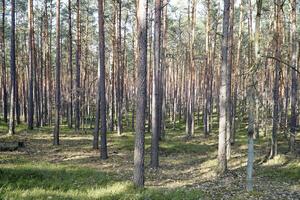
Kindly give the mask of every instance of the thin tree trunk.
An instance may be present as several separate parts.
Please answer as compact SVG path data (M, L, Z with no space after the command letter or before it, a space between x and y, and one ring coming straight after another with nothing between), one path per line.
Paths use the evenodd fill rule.
M297 103L298 99L297 95L298 83L298 76L295 70L292 70L292 74L291 93L291 111L290 132L290 150L293 154L295 151L295 140L296 136L297 118ZM298 69L297 56L297 37L296 39L297 32L296 34L297 26L297 17L296 0L291 0L290 2L292 10L291 17L292 25L291 29L292 41L292 66L296 69Z
M17 88L16 81L16 65L15 58L16 60L15 49L15 0L11 0L11 26L10 45L10 67L11 85L10 110L9 125L9 129L8 133L11 135L15 134L15 105L16 101L15 97L16 93L16 86Z
M230 0L230 5L231 3L230 10L229 24L228 43L228 55L227 72L227 76L226 93L227 97L226 126L226 153L227 159L230 159L231 155L231 151L232 125L232 102L231 97L232 93L231 89L232 75L231 77L232 72L233 58L234 38L233 34L235 33L233 32L234 26L234 0Z
M55 145L59 145L59 140L60 122L60 116L61 96L61 82L61 73L60 71L61 65L60 61L61 62L60 58L61 58L60 52L61 48L60 41L60 0L57 0L56 3L56 68L55 72L56 78L56 93L55 97L56 111L55 121L54 134L54 139L53 144Z
M2 72L1 76L2 98L3 114L4 122L7 123L8 121L8 100L7 81L6 67L5 44L5 6L5 0L2 0L2 15L0 33L0 40L1 58L1 66Z
M31 0L29 0L28 4L28 8L29 28L28 26L29 34L28 40L29 56L29 72L28 76L29 80L28 91L29 89L28 100L28 129L32 130L33 129L34 111L34 96L33 92L34 66L34 53L33 42L34 44L33 36L34 32L33 23L33 1Z
M155 169L159 167L159 139L161 130L159 126L159 113L160 103L159 105L160 99L159 85L160 83L159 79L160 73L160 47L161 39L160 41L161 23L161 0L154 0L155 6L154 32L153 48L154 56L153 68L152 89L152 96L153 94L152 103L152 127L151 150L151 167Z
M80 24L81 26L80 19L80 0L77 0L77 4L76 2L77 8L77 22L76 20L77 28L77 38L76 45L77 43L76 52L76 79L75 92L76 96L75 101L75 130L78 131L79 131L80 127L80 74L81 68L80 70L81 60L81 31Z
M68 59L70 78L69 99L69 103L68 112L69 110L68 117L68 127L71 128L72 128L73 124L73 74L72 57L73 53L72 52L72 13L71 0L68 0L68 25L69 45L69 52Z
M122 92L123 86L121 82L122 82L122 77L120 77L124 74L122 73L123 69L122 64L121 58L122 60L122 28L121 24L122 20L122 1L118 1L118 27L117 46L117 86L116 95L117 105L116 103L117 109L117 129L118 135L121 135L122 131Z
M244 11L243 3L241 0L239 8L240 12L239 17L239 28L238 35L237 48L237 52L236 63L234 69L234 87L232 111L232 117L233 115L232 122L232 133L231 144L233 145L235 144L236 134L237 125L236 118L237 103L238 87L238 81L241 76L241 74L238 74L238 68L240 68L240 67L242 56L241 48L242 38L243 23Z

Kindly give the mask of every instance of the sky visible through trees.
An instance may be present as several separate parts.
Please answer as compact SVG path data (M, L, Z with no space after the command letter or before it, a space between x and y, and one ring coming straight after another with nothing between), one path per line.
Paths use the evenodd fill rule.
M299 86L300 70L299 13L300 5L297 0L93 0L31 0L25 1L1 0L0 5L0 73L1 86L0 101L0 199L20 199L20 180L24 188L35 189L25 194L27 199L44 198L46 194L52 197L71 199L78 193L81 199L184 199L189 187L193 190L187 195L186 199L199 199L207 197L213 199L254 199L259 198L300 199L300 147ZM66 177L65 190L54 191L58 180L41 182L41 187L35 187L34 179L31 183L26 177L31 173L45 180L56 163L60 170L70 171L75 166L79 173L62 174L60 178ZM87 185L88 174L99 177L93 189L99 191L94 194ZM72 179L84 188L72 193L73 183L67 183ZM33 162L44 170L42 174L33 166ZM86 172L87 176L82 179L81 174ZM106 187L107 196L101 192ZM22 180L13 178L22 175ZM216 188L223 188L215 193Z

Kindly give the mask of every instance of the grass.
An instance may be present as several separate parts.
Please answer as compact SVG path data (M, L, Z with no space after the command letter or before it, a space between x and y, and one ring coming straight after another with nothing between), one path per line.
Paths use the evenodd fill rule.
M183 123L177 123L173 131L173 124L167 124L166 139L160 142L160 168L157 172L149 169L150 157L151 134L146 132L145 147L145 165L146 189L142 190L136 188L132 185L133 161L134 133L129 130L120 136L115 133L108 133L108 147L109 159L104 161L99 159L99 151L92 149L92 130L76 133L63 125L61 131L61 144L58 148L52 145L52 127L45 127L28 131L25 124L18 125L16 136L6 137L7 128L5 124L0 121L0 140L25 140L25 148L15 152L0 152L0 199L116 199L176 199L243 199L268 198L267 193L277 190L282 191L282 182L286 182L289 186L300 193L300 163L298 159L287 154L265 163L259 164L265 157L269 140L267 136L255 141L255 154L256 158L255 173L256 182L260 185L253 193L246 193L244 188L245 178L245 170L247 147L247 136L245 127L238 128L236 144L232 149L232 158L228 164L230 171L223 177L218 177L216 173L217 161L217 127L213 127L213 131L208 138L204 137L201 125L195 129L195 135L188 141L185 136ZM279 137L280 150L284 150L288 147L282 136ZM284 189L289 191L289 187Z
M64 165L57 165L46 163L32 163L28 162L25 164L11 164L1 167L0 172L1 177L0 182L0 195L1 199L171 199L199 199L203 194L200 190L166 189L159 189L151 188L144 190L135 189L130 182L118 180L115 175L106 173L93 169L89 169L80 167Z

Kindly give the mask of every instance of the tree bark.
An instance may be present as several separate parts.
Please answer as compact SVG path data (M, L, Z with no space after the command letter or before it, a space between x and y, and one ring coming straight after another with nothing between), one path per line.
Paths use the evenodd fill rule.
M56 0L56 68L55 72L56 80L56 88L55 103L56 107L55 118L54 137L53 145L59 145L59 141L60 121L60 117L61 97L61 72L61 62L60 57L61 59L60 50L61 52L60 35L60 0Z
M33 90L34 74L34 53L33 42L34 44L33 36L34 32L33 23L33 0L29 0L28 5L28 16L29 20L28 25L29 25L28 29L29 33L28 41L29 55L29 72L28 76L29 82L28 88L29 92L28 97L28 129L31 130L33 129L34 111L34 94Z
M76 75L75 94L76 94L75 101L75 130L78 131L79 131L80 127L80 74L81 68L80 70L81 60L81 34L80 11L80 0L77 0L76 7L77 5L77 22L76 20L77 27L77 31L76 50Z
M144 143L145 137L144 139L145 129L145 117L147 101L147 96L146 98L147 92L147 14L148 4L147 0L138 0L137 9L137 19L138 45L139 61L137 69L137 80L136 84L137 88L136 111L136 134L135 138L134 161L134 176L133 178L135 186L140 187L144 187Z
M69 48L68 62L69 66L70 79L69 98L69 103L68 112L69 110L68 117L68 127L71 128L72 128L73 124L73 70L72 55L73 57L72 48L72 13L71 0L68 0L68 24Z
M160 48L161 42L160 38L161 32L161 0L154 0L155 6L154 32L153 48L154 56L153 68L152 89L152 96L153 94L152 103L152 127L151 150L151 167L155 169L159 167L159 139L161 131L160 124L159 109L161 108L160 101L160 90L159 92L160 84L160 72L161 74L160 67Z
M281 60L281 26L281 22L282 2L281 0L274 0L274 9L275 31L274 35L275 49L275 57L280 60L276 60L275 65L275 70L273 90L273 112L272 127L271 148L270 154L269 157L271 159L275 156L277 155L277 137L279 118L279 87L280 73L280 69L281 63L278 61Z
M226 150L226 140L227 142L226 133L226 117L227 119L226 111L228 103L228 101L226 93L227 76L228 58L228 40L229 24L230 4L230 0L224 0L223 21L223 25L222 46L222 58L221 62L220 81L220 88L219 107L220 111L219 122L219 133L218 154L218 170L220 174L224 174L227 169Z
M107 151L106 130L107 132L106 119L106 106L105 73L105 43L104 22L104 1L102 0L98 0L98 12L99 34L99 59L98 78L99 76L98 84L97 103L96 118L95 131L94 144L94 148L98 148L98 143L99 121L99 117L101 117L101 142L100 155L101 159L106 159L108 158Z
M291 111L290 132L290 150L293 154L295 151L295 140L296 136L297 118L297 105L298 99L297 95L298 83L298 76L295 70L292 70L291 73L292 73L291 94ZM292 10L291 17L292 24L291 25L292 46L292 64L295 69L299 68L298 67L297 58L297 37L296 39L297 32L296 34L297 26L297 17L296 0L291 0L290 2Z
M15 58L16 60L15 49L15 0L11 0L11 26L10 45L10 66L11 86L10 108L9 125L9 129L8 133L11 135L15 134L15 116L16 96L16 86L17 88L16 81L16 63Z
M6 123L8 122L8 100L7 81L6 64L5 45L5 6L5 0L2 0L2 15L0 33L0 40L1 58L1 66L2 72L1 76L2 98L3 116L5 124Z

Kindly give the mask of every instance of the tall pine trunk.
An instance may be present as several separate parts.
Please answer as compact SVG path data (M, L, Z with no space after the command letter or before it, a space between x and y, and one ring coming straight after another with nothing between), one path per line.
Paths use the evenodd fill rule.
M54 139L53 144L55 145L59 145L59 141L60 121L60 117L61 97L61 87L60 83L61 79L61 62L60 57L61 59L60 50L61 52L60 37L60 0L57 0L56 3L56 68L55 72L56 82L55 80L56 85L55 104L56 108L55 113L55 120L54 135Z
M29 0L28 5L28 20L29 18L28 25L29 36L28 38L29 58L29 72L28 77L29 81L28 90L29 90L28 97L28 129L32 130L33 129L34 111L34 94L33 90L34 74L34 53L33 42L34 44L33 36L34 32L33 23L33 0Z
M158 154L159 150L159 139L161 131L160 122L159 112L160 104L160 90L159 92L160 84L160 62L160 46L161 42L160 38L161 32L161 0L154 0L155 6L154 32L153 48L154 56L153 68L152 89L152 96L153 94L152 103L152 124L151 122L152 127L151 150L151 167L154 168L158 168L159 164L159 158Z
M77 31L76 50L76 75L75 94L75 130L78 131L79 131L80 125L80 85L80 74L81 68L80 70L81 64L81 34L80 11L80 0L77 0L76 7L77 5L77 19L76 23L77 27Z
M10 45L10 67L11 87L10 107L9 122L9 132L7 132L11 135L15 134L15 116L16 96L16 86L17 88L16 81L16 64L15 45L15 0L11 0L11 26Z
M218 153L218 169L219 173L223 173L227 170L226 149L226 140L227 142L226 133L226 126L227 116L226 112L228 104L228 101L226 93L227 76L228 58L228 40L230 9L230 0L224 0L223 21L223 25L222 48L222 57L220 74L220 78L219 107L220 111L219 118L219 130Z
M71 128L72 128L73 124L73 68L72 57L73 55L72 50L73 50L72 45L72 13L71 0L68 0L68 23L69 49L68 61L70 77L69 83L70 85L69 92L69 96L68 115L68 127Z
M293 68L292 70L292 74L291 93L291 111L290 132L290 151L294 153L295 151L295 140L296 136L297 118L297 103L298 99L297 95L298 83L298 76L295 70ZM292 0L290 1L292 10L291 17L292 25L291 25L292 45L292 66L296 69L298 68L297 64L297 37L296 39L297 32L296 34L297 26L297 17L296 0Z
M137 6L137 20L138 26L137 24L138 40L138 50L139 60L137 70L137 78L136 85L137 89L136 108L136 133L135 138L134 161L134 176L133 178L135 186L140 187L144 187L144 149L145 143L144 145L145 140L144 136L145 132L145 120L146 116L147 94L147 14L148 4L147 0L139 0Z
M2 72L1 76L2 98L2 102L3 114L4 122L7 123L8 119L8 100L7 81L6 65L5 46L5 6L5 0L2 0L2 13L1 18L2 16L0 27L0 36L1 62L1 66Z
M96 116L95 130L94 137L94 148L98 148L98 141L99 123L100 117L101 119L101 140L100 155L101 159L107 159L108 155L107 155L106 128L107 130L106 119L106 106L105 73L105 43L104 22L104 1L102 0L98 0L98 12L99 34L99 54L98 75L98 86Z

